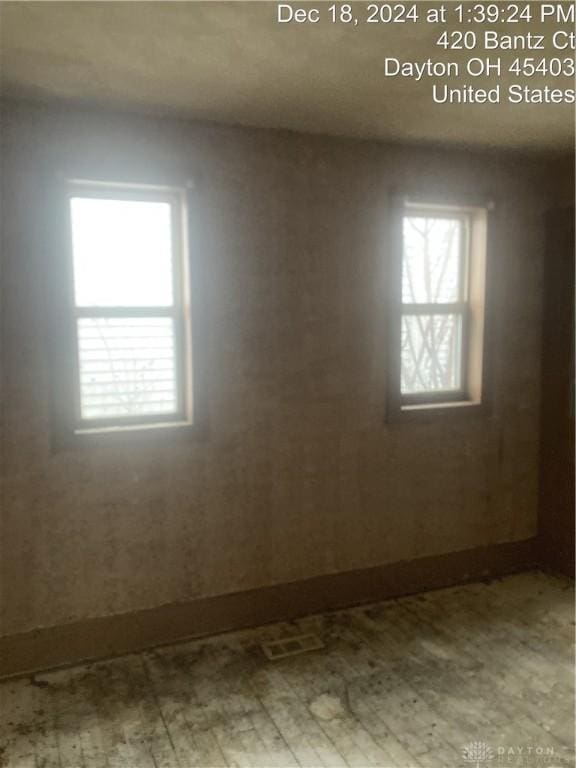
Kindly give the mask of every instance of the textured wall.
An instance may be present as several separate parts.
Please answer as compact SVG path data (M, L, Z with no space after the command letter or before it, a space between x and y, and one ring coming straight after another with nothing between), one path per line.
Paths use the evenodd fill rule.
M2 368L3 461L1 546L2 634L102 615L511 540L533 536L536 523L541 299L545 165L513 158L422 150L285 133L12 106L4 112ZM209 440L52 453L50 438L50 329L45 320L49 297L45 277L50 268L47 210L54 173L130 180L195 179L197 207L193 240L200 256L203 303L203 365L208 387ZM380 282L389 187L407 184L423 190L494 191L499 201L492 354L494 403L490 417L385 426L385 359Z

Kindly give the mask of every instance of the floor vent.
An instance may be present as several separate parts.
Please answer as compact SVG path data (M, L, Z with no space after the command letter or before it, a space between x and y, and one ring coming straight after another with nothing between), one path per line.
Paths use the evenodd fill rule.
M324 648L324 644L320 638L315 635L310 634L306 635L287 637L262 643L262 650L269 660L275 660Z

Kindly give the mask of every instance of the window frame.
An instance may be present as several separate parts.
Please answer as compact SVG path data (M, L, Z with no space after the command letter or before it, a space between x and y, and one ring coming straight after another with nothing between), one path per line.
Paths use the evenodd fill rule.
M410 303L401 302L401 324L405 316L428 315L426 316L455 315L461 317L460 364L459 379L460 385L459 389L441 390L431 390L413 393L400 393L402 405L420 405L437 402L442 403L468 400L467 361L468 355L469 305L468 301L469 289L468 283L469 278L471 214L458 208L437 208L420 204L405 203L402 217L402 227L405 217L443 219L460 222L461 232L459 247L459 272L458 301L454 302ZM404 263L404 250L402 250L402 270Z
M183 186L66 178L60 178L59 209L52 212L57 218L58 235L54 239L54 267L48 281L53 311L52 332L54 336L53 403L53 450L60 450L79 445L152 439L186 434L205 435L205 427L197 417L197 394L195 365L196 351L192 338L192 310L197 296L192 297L190 274L191 269L188 236L188 207L189 189ZM77 307L75 295L71 202L74 197L99 199L165 202L170 205L173 302L169 307ZM171 317L174 323L175 381L178 407L174 413L88 419L82 418L78 334L78 322L83 317Z
M420 420L445 415L486 413L489 408L488 385L489 373L486 353L489 317L488 296L489 267L493 225L492 216L494 205L485 199L457 201L445 198L401 195L396 192L391 195L389 253L384 272L385 291L388 307L386 320L387 328L387 395L386 420L391 423L400 420ZM404 217L413 215L439 218L460 219L464 225L464 233L460 245L460 281L458 302L407 304L403 303ZM456 390L401 393L402 357L402 317L417 314L438 315L447 314L458 314L462 317L460 387ZM478 244L478 233L481 229L484 240L482 244ZM471 328L480 325L480 333L472 334ZM470 372L474 365L477 371L471 380ZM471 300L473 288L477 298L475 302ZM416 310L406 312L406 307Z

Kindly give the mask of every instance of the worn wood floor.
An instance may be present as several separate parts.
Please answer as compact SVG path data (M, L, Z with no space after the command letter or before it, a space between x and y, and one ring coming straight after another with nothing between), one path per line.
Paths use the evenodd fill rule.
M400 766L573 766L573 658L574 614L573 593L570 583L535 572L491 582L444 590L294 622L189 643L2 684L1 764L15 768L128 768L181 768L226 766ZM320 634L326 649L275 661L265 659L259 644L265 639L311 631Z

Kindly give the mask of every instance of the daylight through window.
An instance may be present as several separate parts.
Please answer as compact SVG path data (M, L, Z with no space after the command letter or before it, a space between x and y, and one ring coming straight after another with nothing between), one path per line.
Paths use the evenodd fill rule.
M70 210L74 284L73 288L77 361L77 422L80 429L140 426L186 420L190 408L187 376L185 302L182 249L182 197L175 191L158 191L77 186L70 194Z
M471 278L482 273L482 296L483 292L483 265L472 264L475 252L474 243L478 238L478 227L483 217L481 211L473 210L410 206L405 208L402 220L402 294L400 328L400 391L402 403L409 404L470 399L471 352L471 323L477 338L480 319L473 316L473 304L471 300Z

